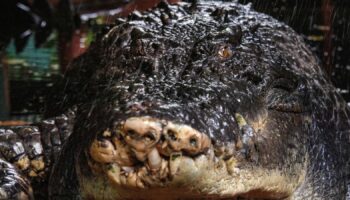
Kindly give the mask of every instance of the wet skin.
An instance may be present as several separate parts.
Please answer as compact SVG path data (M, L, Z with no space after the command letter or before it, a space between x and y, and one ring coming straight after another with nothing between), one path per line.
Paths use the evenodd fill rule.
M126 19L117 19L116 25L101 35L85 54L72 63L60 90L56 90L49 104L48 115L55 116L72 107L76 107L73 133L58 145L61 149L59 157L50 164L45 165L51 173L49 181L49 198L54 199L71 198L96 199L274 199L345 199L347 192L347 178L349 170L349 111L345 103L322 71L317 61L301 39L293 30L268 16L252 11L249 7L231 3L211 3L169 5L162 3L155 9L144 14L134 13ZM29 175L31 181L37 179ZM46 127L45 123L39 127Z

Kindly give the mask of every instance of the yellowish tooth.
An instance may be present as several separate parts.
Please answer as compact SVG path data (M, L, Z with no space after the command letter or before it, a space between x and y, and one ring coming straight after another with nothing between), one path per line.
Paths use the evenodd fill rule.
M241 114L237 113L235 113L235 118L240 128L241 128L246 125L247 125L247 123L245 119Z
M162 160L160 174L159 172L160 178L166 178L166 177L168 174L169 170L168 166L168 162L164 160Z
M160 169L161 165L162 159L159 154L158 150L155 148L153 149L152 149L148 155L148 163L151 170L152 171L156 171Z
M132 166L135 164L136 160L132 157L132 153L130 148L126 145L121 142L117 137L114 137L112 140L115 145L117 150L116 161L120 166Z
M208 149L207 154L209 160L212 161L214 160L215 156L215 154L213 148L209 148L211 149Z
M107 175L110 180L114 183L119 185L121 183L120 178L120 167L115 164L111 164L113 165L110 165L108 170L107 171Z
M170 155L169 164L170 172L172 176L174 176L178 170L179 166L180 168L181 163L182 153L173 153Z
M161 147L163 149L165 149L167 147L168 143L166 142L164 142Z
M230 159L226 161L227 171L230 173L228 174L233 174L237 171L236 169L238 165L238 161L233 157L231 158Z
M42 156L34 160L31 160L30 164L36 171L40 171L40 170L44 169L45 165L44 160L43 162L43 158Z
M147 156L145 152L136 151L135 149L134 154L136 156L137 160L142 161L140 162L144 162L147 158Z
M143 183L150 186L154 186L154 184L155 184L153 179L151 179L153 178L148 175L145 176L143 176L142 179Z
M97 140L95 140L92 144L89 150L89 152L92 158L96 161L102 163L109 163L113 162L116 156L116 151L113 145L110 141L106 140L102 142Z
M145 186L141 180L139 179L137 179L137 183L136 183L138 188L142 188L143 190L145 187Z
M17 167L21 170L25 170L28 169L28 168L30 164L29 161L30 163L28 156L26 155L21 158L15 163Z
M171 161L170 162L170 168L171 174L173 177L172 185L173 184L177 186L184 186L188 184L190 184L196 181L200 176L200 171L195 164L194 160L191 158L184 156L183 156Z
M170 161L172 161L180 157L182 157L182 152L173 152L175 153L171 153L170 156Z
M39 175L37 173L32 170L29 172L29 176L32 177L37 177Z
M120 178L120 182L122 185L126 185L127 181L126 177L123 175L121 175Z
M180 163L179 159L174 160L170 161L170 172L171 176L175 176L177 171L178 171L178 167L179 168L181 163Z
M112 134L108 129L104 131L103 134L104 137L111 137Z
M212 161L211 163L205 155L201 155L195 159L195 164L198 169L205 169L203 168L210 169L212 166Z
M151 185L152 182L149 175L147 168L144 166L140 168L139 168L137 172L137 175L138 179L137 183L139 187L144 188L147 186L145 185Z
M129 173L129 174L127 178L127 186L133 187L137 187L137 177L136 173Z

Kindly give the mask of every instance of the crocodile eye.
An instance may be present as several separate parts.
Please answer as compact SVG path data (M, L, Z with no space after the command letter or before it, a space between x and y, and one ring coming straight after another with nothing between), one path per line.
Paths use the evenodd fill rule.
M224 45L226 46L221 46L218 52L218 56L223 59L226 59L231 57L233 53L230 47L231 46L228 46Z
M305 84L302 84L301 82L285 78L278 78L271 86L267 93L266 98L267 105L269 110L274 110L283 112L287 112L300 113L305 111L307 102L307 93L305 90Z

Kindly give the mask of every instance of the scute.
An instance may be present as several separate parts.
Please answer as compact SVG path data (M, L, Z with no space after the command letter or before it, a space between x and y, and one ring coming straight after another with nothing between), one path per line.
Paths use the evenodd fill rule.
M49 115L54 115L74 105L78 107L75 128L61 155L50 180L50 194L53 199L67 192L74 197L115 199L136 198L144 195L154 199L169 197L189 199L195 198L320 199L345 199L348 188L350 135L349 109L328 79L314 56L305 44L302 38L286 25L268 16L254 11L248 6L226 2L204 1L196 4L182 3L175 5L161 4L155 9L142 13L131 14L127 19L118 19L116 25L96 41L86 53L72 63L61 86L65 89L48 103L50 110ZM167 133L169 129L178 131L177 136ZM67 182L68 175L76 181Z

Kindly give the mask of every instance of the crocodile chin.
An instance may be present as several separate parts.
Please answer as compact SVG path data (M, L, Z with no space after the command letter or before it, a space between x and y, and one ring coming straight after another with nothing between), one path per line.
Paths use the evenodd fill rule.
M238 139L234 143L216 144L205 134L189 126L146 116L147 117L133 117L121 122L115 130L106 130L94 140L86 152L87 162L91 171L91 176L80 176L80 183L84 199L195 199L286 199L293 193L303 180L303 172L296 176L287 171L282 169L267 169L259 165L256 159L258 152L254 151L255 130L242 119L237 120L243 133L242 139ZM304 169L301 165L299 171ZM242 117L235 115L238 119Z

